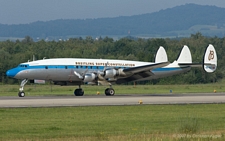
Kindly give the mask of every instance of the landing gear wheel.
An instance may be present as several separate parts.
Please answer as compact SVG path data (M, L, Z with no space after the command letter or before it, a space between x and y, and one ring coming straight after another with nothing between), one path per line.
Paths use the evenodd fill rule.
M112 96L116 93L115 92L113 88L107 88L105 91L105 95L108 96Z
M19 92L18 95L20 97L24 97L25 96L25 92L21 91L23 92Z
M24 97L25 96L25 92L23 91L24 89L25 84L28 82L28 79L25 79L21 82L18 95L20 97Z
M79 89L75 89L74 94L76 96L83 96L84 95L84 91L80 88Z

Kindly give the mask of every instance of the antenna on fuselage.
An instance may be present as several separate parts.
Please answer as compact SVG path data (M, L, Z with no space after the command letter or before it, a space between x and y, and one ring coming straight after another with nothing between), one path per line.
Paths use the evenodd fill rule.
M33 61L35 61L35 55L33 55Z

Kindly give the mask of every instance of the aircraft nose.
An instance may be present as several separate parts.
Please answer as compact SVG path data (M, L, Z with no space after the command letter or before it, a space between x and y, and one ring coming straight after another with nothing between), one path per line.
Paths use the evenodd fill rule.
M17 72L15 70L11 69L12 70L8 70L6 73L7 76L10 77L14 77L15 76Z

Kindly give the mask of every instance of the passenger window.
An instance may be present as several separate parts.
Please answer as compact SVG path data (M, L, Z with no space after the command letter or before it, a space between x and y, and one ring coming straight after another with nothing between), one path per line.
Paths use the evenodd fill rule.
M45 69L48 69L48 66L45 66Z
M65 70L66 69L69 67L65 66Z

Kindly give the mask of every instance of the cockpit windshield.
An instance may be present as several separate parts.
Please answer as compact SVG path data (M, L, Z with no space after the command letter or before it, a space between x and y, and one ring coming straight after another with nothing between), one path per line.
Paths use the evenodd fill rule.
M26 65L19 65L18 67L26 68L28 66Z

